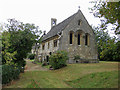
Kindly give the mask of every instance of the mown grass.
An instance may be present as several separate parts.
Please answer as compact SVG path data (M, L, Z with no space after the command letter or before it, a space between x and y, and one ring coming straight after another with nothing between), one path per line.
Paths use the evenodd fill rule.
M113 71L109 72L102 72L89 74L77 79L70 81L65 82L72 87L75 88L112 88L110 87L114 88L118 87L118 72L116 71Z
M14 82L12 85L6 86L6 88L70 88L74 87L87 88L93 88L97 87L102 88L100 87L108 88L112 88L116 87L117 89L118 83L118 62L103 62L103 61L99 63L80 64L68 64L67 67L62 68L57 70L41 71L26 71L25 73L21 74L20 79ZM111 83L108 83L109 82Z

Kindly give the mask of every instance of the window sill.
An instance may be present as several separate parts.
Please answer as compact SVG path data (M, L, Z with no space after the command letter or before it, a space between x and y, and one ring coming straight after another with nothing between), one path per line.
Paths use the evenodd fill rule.
M80 46L81 48L81 45L77 45Z
M85 45L85 47L89 47L89 45Z

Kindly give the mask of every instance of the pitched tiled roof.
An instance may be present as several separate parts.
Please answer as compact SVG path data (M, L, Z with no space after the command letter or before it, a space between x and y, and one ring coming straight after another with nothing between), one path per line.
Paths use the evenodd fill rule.
M57 35L58 32L60 32L65 29L66 25L67 26L77 13L74 14L66 19L60 23L52 27L50 31L42 38L42 42L43 41L52 37L56 35Z

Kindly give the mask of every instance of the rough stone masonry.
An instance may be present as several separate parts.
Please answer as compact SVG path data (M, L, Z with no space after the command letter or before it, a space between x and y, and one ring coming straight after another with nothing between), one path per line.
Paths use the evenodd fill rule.
M45 61L49 62L49 56L54 53L58 50L64 50L68 52L69 58L68 63L76 63L76 60L75 62L74 58L76 55L80 56L80 61L79 59L78 63L87 62L91 63L96 62L94 63L98 62L98 54L95 39L95 35L91 27L85 18L81 10L78 10L77 12L63 21L58 24L56 23L57 21L57 19L53 18L51 20L51 29L48 33L43 35L42 42L40 45L39 52L39 57L40 61Z

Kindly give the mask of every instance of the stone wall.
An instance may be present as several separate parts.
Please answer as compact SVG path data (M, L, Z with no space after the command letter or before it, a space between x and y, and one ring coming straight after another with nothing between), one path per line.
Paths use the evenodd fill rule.
M65 29L63 32L63 36L61 37L60 46L59 50L64 50L68 52L69 52L69 62L73 62L74 57L75 55L79 55L82 59L92 59L96 60L98 59L97 56L98 56L97 49L95 43L95 37L94 33L92 29L84 18L85 17L80 17L83 15L78 14L69 24ZM81 45L78 45L77 42L77 38L76 34L79 30L81 33L81 37L80 35L81 41ZM71 31L74 32L73 39L74 37L73 44L69 44L69 40L70 40L69 34ZM84 37L86 33L89 34L89 38L88 43L89 41L88 45L85 45L85 39ZM82 20L81 25L78 25L78 20Z
M59 41L57 41L57 47L54 47L54 40L58 40L58 36L54 37L48 40L41 43L39 50L39 56L40 54L42 58L41 58L43 62L46 58L46 56L50 56L50 51L52 53L56 52L59 48ZM44 51L42 48L43 43L45 46ZM48 42L49 44L49 49L48 46Z
M95 42L95 37L94 33L92 29L89 25L85 18L82 14L83 13L78 13L74 18L65 28L62 32L62 35L58 35L47 40L43 42L42 43L40 46L39 53L41 56L41 60L43 60L43 62L46 58L46 56L50 56L50 52L53 53L57 51L58 50L63 50L67 51L69 56L69 60L66 62L71 63L75 63L74 58L74 56L79 55L81 59L81 60L77 62L81 62L89 60L90 64L92 62L98 62L98 57L97 48ZM72 44L68 43L70 42L70 32L73 32L73 42ZM85 37L86 33L88 36L88 43L89 44L85 45ZM78 42L77 36L79 32L80 36L80 45L78 45L77 40ZM54 47L54 45L53 41L55 40L58 39L57 46L58 47ZM45 48L43 51L42 48L42 44L45 44ZM80 23L80 25L78 25L78 21L82 21ZM48 43L49 41L49 45L50 45L48 50Z

